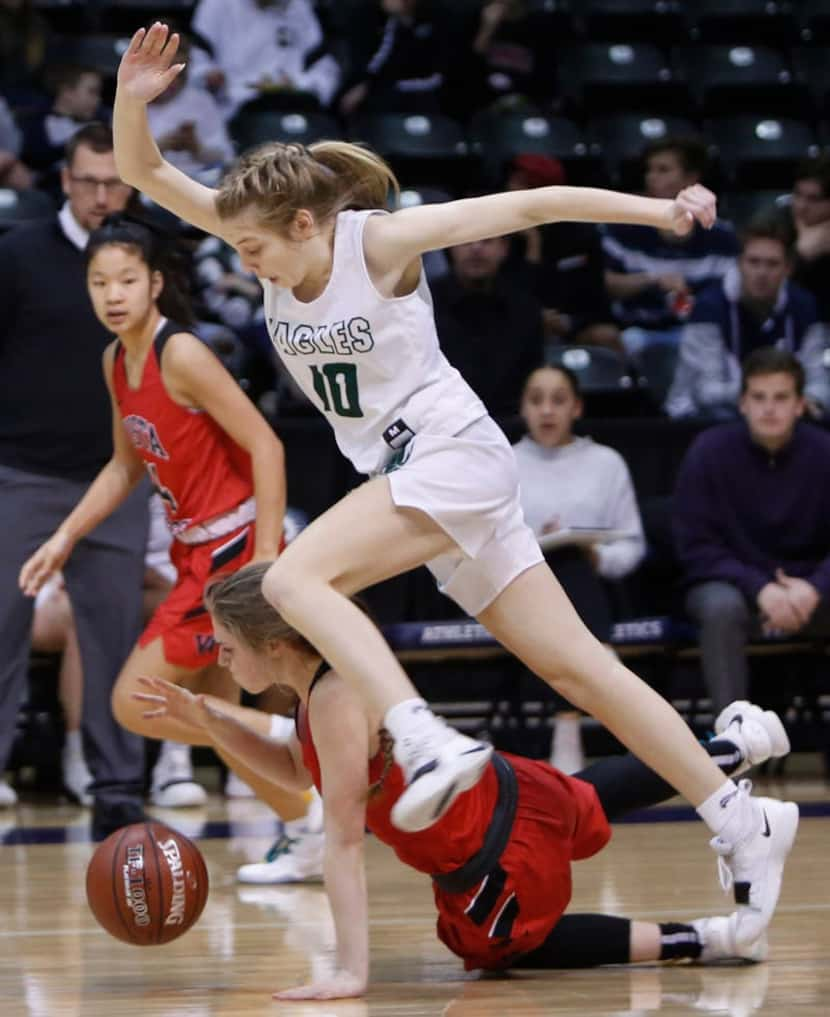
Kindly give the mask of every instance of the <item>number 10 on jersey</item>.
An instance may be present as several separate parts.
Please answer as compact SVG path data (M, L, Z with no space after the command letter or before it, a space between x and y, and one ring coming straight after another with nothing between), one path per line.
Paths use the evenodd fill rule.
M315 391L319 397L326 412L332 412L343 417L363 417L359 401L357 375L357 366L351 363L331 363L320 366L310 365Z

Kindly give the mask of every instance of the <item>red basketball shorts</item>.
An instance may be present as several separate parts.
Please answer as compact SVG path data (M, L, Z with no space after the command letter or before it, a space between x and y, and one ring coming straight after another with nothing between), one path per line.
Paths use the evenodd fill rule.
M571 861L594 855L610 840L611 830L593 786L559 772L544 762L503 754L513 767L518 783L518 801L510 839L496 866L477 885L461 893L446 893L434 884L436 902L439 912L437 934L447 947L463 959L467 970L506 967L517 954L524 954L540 946L563 913L571 898Z
M170 551L171 561L178 571L175 585L153 615L139 639L139 646L145 646L160 637L162 641L165 659L171 664L188 669L200 670L218 659L210 616L203 602L203 594L206 583L215 576L236 571L252 559L255 540L255 524L251 523L211 541L190 546L174 539Z

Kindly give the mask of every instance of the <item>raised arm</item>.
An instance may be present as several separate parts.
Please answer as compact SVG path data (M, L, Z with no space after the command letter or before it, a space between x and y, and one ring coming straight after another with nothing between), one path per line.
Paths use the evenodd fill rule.
M237 760L264 780L289 790L302 791L311 786L311 777L303 763L300 745L294 733L284 740L276 740L269 735L270 716L260 711L230 703L211 695L195 694L184 687L155 676L141 676L138 680L143 691L133 693L132 698L145 706L144 721L162 720L176 723L187 737L198 743L204 734L227 756Z
M375 275L375 267L390 264L405 265L424 252L511 233L547 223L562 221L641 224L672 231L679 235L688 234L696 221L708 228L714 224L716 217L716 200L712 193L699 184L682 190L675 200L658 199L593 188L558 186L500 193L479 197L402 209L389 216L374 216L367 222L365 237L367 259Z
M209 233L222 237L220 220L215 209L215 191L198 183L174 167L163 158L150 132L146 110L147 104L163 92L184 67L183 63L173 63L179 44L179 35L170 35L167 26L157 22L148 30L141 28L136 32L123 56L119 67L113 119L115 160L121 178L179 217Z

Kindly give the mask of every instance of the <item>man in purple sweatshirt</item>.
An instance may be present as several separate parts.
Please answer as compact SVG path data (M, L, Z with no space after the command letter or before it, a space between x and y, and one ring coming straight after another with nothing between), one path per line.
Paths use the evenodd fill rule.
M677 553L685 573L687 613L699 624L703 676L716 714L732 700L748 698L748 667L744 648L749 636L756 633L830 635L830 434L800 420L804 412L804 368L790 352L762 346L744 361L740 405L743 421L714 426L701 434L687 451L676 486L673 525Z

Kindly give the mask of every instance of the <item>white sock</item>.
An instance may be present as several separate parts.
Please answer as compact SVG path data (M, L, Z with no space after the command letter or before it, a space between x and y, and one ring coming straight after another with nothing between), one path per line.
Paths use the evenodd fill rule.
M80 729L72 731L66 731L65 736L64 751L66 755L79 758L83 757L82 737Z
M753 833L760 819L755 813L749 796L739 793L738 787L733 780L727 779L720 788L707 798L696 810L698 814L714 834L721 836L733 843L737 843Z
M294 731L294 719L280 715L272 715L271 717L268 737L272 740L280 743L284 743L288 741Z
M551 764L558 767L566 767L565 772L573 772L573 763L578 769L583 757L583 752L581 732L581 716L557 715L555 719L552 740Z
M414 697L403 701L390 708L384 717L383 724L393 739L397 741L418 729L427 729L437 720L425 700L419 697Z
M160 751L159 758L166 757L168 754L180 752L186 752L189 759L190 753L190 746L182 743L178 743L171 740L163 740Z

